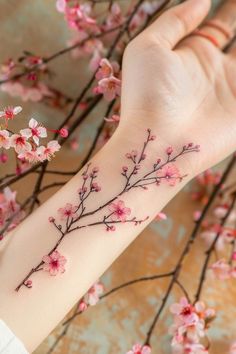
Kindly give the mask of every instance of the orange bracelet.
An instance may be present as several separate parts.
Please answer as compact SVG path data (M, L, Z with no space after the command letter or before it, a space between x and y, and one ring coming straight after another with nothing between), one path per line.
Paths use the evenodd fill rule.
M195 29L197 30L193 31L191 35L197 35L209 40L211 42L218 48L220 48L220 44L219 43L214 36L206 33L199 29Z
M223 22L219 20L208 20L202 25L207 26L214 28L218 30L228 39L232 39L234 35L234 33L230 27L228 26Z

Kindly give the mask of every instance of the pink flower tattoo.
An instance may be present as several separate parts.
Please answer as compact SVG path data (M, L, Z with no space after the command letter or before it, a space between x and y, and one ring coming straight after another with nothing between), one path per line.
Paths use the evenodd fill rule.
M63 273L65 270L64 266L67 260L66 259L63 255L61 255L56 249L51 255L47 255L43 256L43 259L42 259L44 263L43 265L43 269L44 271L48 271L50 275L54 276L58 274L59 273Z
M109 210L112 212L111 217L112 220L120 220L121 222L125 222L127 218L131 213L131 209L126 207L125 206L124 202L121 200L116 201L118 202L114 202L109 205Z
M195 145L191 143L183 146L181 150L176 152L173 147L169 147L164 151L165 159L156 158L148 171L144 171L144 166L143 161L147 159L147 148L151 142L156 141L156 136L152 134L151 130L147 128L147 136L140 150L133 149L125 154L126 162L121 168L121 174L123 181L120 191L115 195L112 196L100 206L88 208L87 203L88 199L95 193L101 193L103 189L98 180L99 168L88 163L82 174L82 182L77 191L77 202L73 203L67 203L57 210L58 216L49 216L48 220L58 233L59 237L55 245L47 254L43 256L41 262L31 269L31 270L14 290L19 291L23 286L31 289L32 285L31 275L39 271L47 271L51 275L56 275L65 271L66 258L59 253L58 249L62 241L72 232L85 228L103 226L105 230L112 233L116 230L116 226L122 223L131 224L135 226L139 225L149 219L149 215L139 218L133 215L133 211L128 207L123 199L129 191L139 189L148 190L150 186L159 186L163 183L173 187L176 183L181 182L186 175L182 175L175 163L177 159L188 153L199 152L199 145ZM104 76L109 75L111 67L104 67L109 64L105 62L99 75ZM5 144L6 134L2 134L2 144ZM91 222L90 216L95 216Z

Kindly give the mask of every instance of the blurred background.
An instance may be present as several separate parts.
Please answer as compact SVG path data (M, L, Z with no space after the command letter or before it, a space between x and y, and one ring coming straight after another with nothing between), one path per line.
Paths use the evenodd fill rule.
M82 316L78 316L71 325L66 336L59 343L53 352L59 354L110 354L125 353L136 342L142 342L168 285L168 279L150 281L140 284L136 284L121 290L100 301L97 306L89 308ZM132 279L170 271L174 266L194 225L193 212L199 208L198 202L191 201L190 184L169 204L165 211L168 217L167 221L156 221L151 224L109 269L101 279L107 290ZM47 56L65 47L70 37L68 28L61 14L56 11L54 0L36 0L32 1L0 0L0 41L1 45L0 56L0 64L10 58L18 58L24 49L38 55ZM202 297L208 305L217 308L217 317L209 332L209 336L212 342L210 353L215 354L227 353L231 341L236 339L236 290L235 281L222 283L213 279L208 279ZM55 74L51 82L53 85L72 99L76 97L90 74L86 65L86 59L72 59L68 53L54 61L50 66ZM50 164L53 169L71 171L79 165L96 132L96 128L103 118L103 113L98 109L93 112L74 136L78 141L78 148L71 150L67 145ZM65 116L67 109L54 108L39 102L23 102L16 97L12 97L0 91L0 107L21 105L24 111L15 121L15 131L25 126L31 116L53 128L57 127ZM188 289L190 295L194 296L198 281L198 276L205 245L200 238L194 246L191 254L187 259L181 280ZM152 341L153 354L171 354L170 339L167 329L171 322L168 306L156 328ZM18 191L17 198L21 200L28 196L29 189L33 187L34 176L32 175L23 182L12 185L12 189ZM33 354L46 354L63 329L60 324ZM14 170L11 164L0 164L1 175ZM179 299L182 294L178 287L170 297L169 303ZM41 195L41 201L45 200L56 191L54 187ZM54 182L54 175L46 177L46 182ZM56 177L64 181L65 177ZM222 169L225 163L217 168Z

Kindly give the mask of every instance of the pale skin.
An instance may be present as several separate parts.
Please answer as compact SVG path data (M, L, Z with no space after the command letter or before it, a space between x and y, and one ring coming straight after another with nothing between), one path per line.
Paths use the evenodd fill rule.
M132 149L139 149L145 138L145 130L150 127L157 138L149 147L144 165L147 172L149 167L158 156L163 157L163 150L171 144L177 150L190 141L201 145L201 152L183 156L176 163L181 172L189 175L182 182L173 187L166 185L151 188L147 191L134 190L126 194L123 199L136 216L142 218L149 214L149 220L135 227L128 224L118 225L116 232L110 235L100 226L75 232L65 239L59 250L69 259L66 272L54 278L42 271L35 275L33 289L24 288L18 293L13 290L28 272L55 243L58 236L48 219L50 215L56 214L56 210L67 202L76 202L75 192L82 183L81 172L74 177L69 182L11 233L2 244L0 278L0 316L23 342L30 353L33 351L91 286L186 183L199 173L224 159L236 150L236 86L235 82L236 68L236 50L232 49L228 54L224 54L207 39L196 36L188 36L204 19L210 9L210 0L189 0L167 11L127 46L123 61L121 111L121 122L116 132L103 149L99 151L92 160L92 164L100 169L99 182L103 189L99 196L95 194L88 203L88 207L99 206L122 188L123 182L120 172L125 162L124 155ZM236 1L231 0L226 2L216 15L234 30L236 26ZM223 48L227 43L226 38L218 30L203 26L205 31L215 36ZM152 203L155 195L156 203Z

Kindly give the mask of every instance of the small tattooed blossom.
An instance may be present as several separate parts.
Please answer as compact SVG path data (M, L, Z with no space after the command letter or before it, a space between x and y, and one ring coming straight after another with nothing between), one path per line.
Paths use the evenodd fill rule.
M134 345L133 345L132 349L127 352L126 354L151 354L151 350L150 346L146 345L142 346L142 345L138 343Z
M37 153L39 157L39 160L43 161L46 160L50 161L53 156L54 156L55 152L59 151L61 147L57 140L53 140L49 142L48 141L47 146L39 146L37 149Z
M52 253L53 254L43 256L42 261L44 262L43 266L43 270L48 272L53 276L57 275L59 273L64 273L65 271L65 270L64 266L67 261L65 257L62 255L56 250Z
M234 342L233 342L230 348L229 354L236 354L236 341Z
M180 172L176 165L172 164L167 164L157 172L157 176L162 178L171 186L175 186L177 182L181 180L181 177Z
M6 107L3 111L0 111L0 118L4 118L6 123L6 126L8 126L8 120L10 120L14 119L15 115L16 115L22 111L22 107L20 106L12 107L8 106L10 107Z
M0 130L0 148L2 148L9 149L11 146L9 134L10 133L6 130Z
M47 133L46 128L42 127L34 118L31 118L29 122L29 128L24 129L20 130L21 135L27 138L28 139L32 137L33 141L34 139L35 144L39 145L39 138L43 138L47 137Z
M117 200L119 201L114 202L109 205L109 209L112 213L111 216L112 220L116 221L117 220L121 220L119 221L125 222L127 218L131 213L131 209L126 207L125 206L124 202L121 200Z
M77 208L77 207L72 205L71 203L67 203L65 207L64 208L60 208L59 207L58 212L60 216L61 220L64 220L68 218L68 217L72 217L76 214Z

